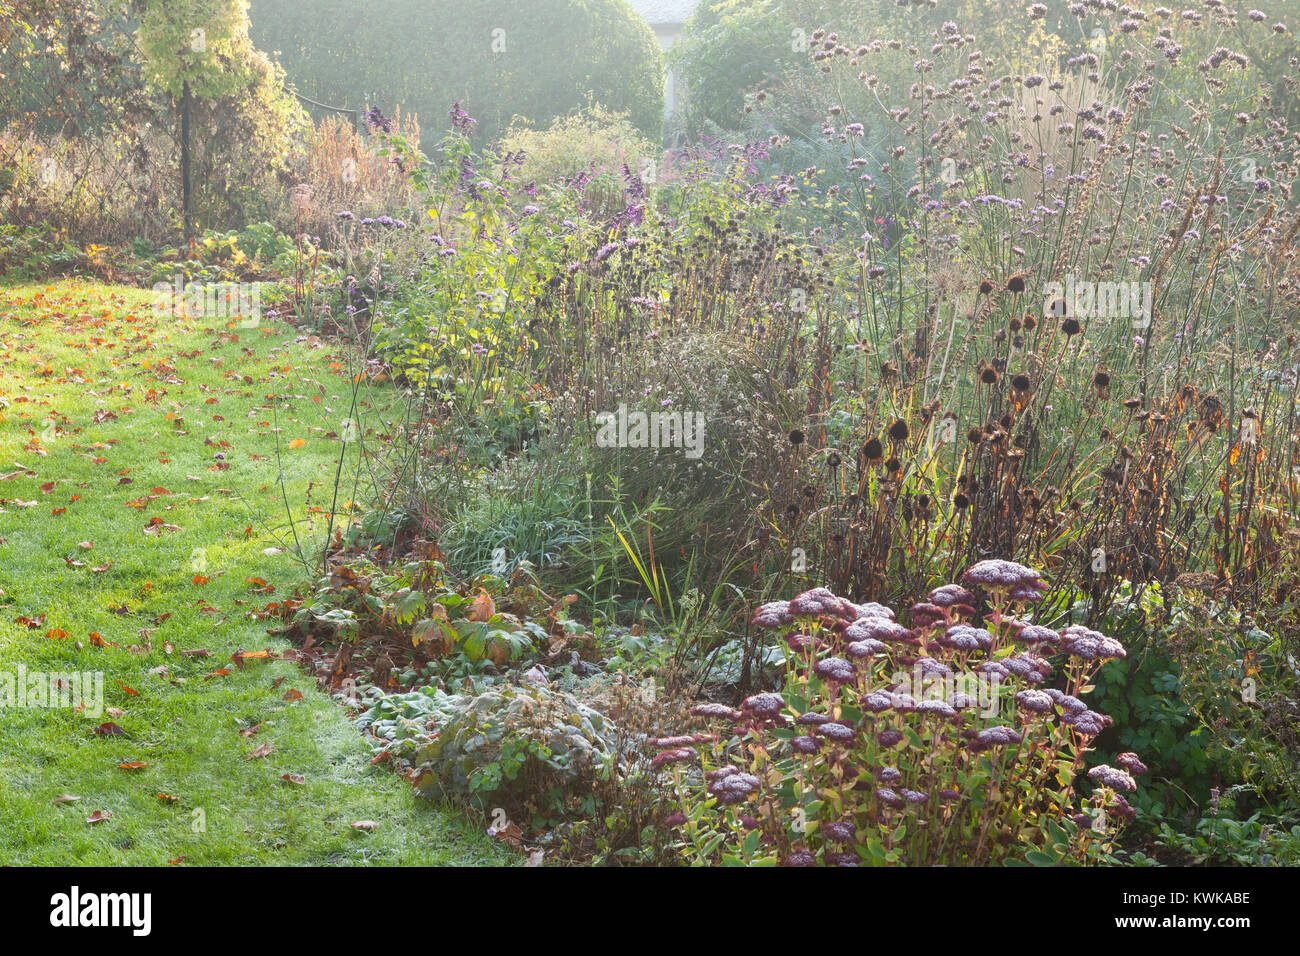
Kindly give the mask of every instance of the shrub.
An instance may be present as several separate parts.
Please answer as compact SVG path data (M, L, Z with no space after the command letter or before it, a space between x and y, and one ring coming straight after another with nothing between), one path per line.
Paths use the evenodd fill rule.
M353 124L339 117L326 117L307 132L304 148L292 158L285 177L294 184L283 196L276 220L282 229L321 237L329 248L352 252L355 247L367 245L357 223L382 216L414 218L413 194L405 174L387 157L380 155L375 140L363 136ZM393 119L394 128L403 136L418 139L420 126L411 118L398 113ZM339 216L351 212L351 219Z
M487 812L500 806L516 820L529 820L534 812L553 813L574 796L580 796L594 787L597 768L609 758L612 726L604 716L569 693L540 686L505 686L454 700L446 719L439 722L436 733L417 751L413 763L427 774L417 786L421 789L464 800Z
M1038 865L1095 860L1109 855L1118 831L1135 815L1127 800L1145 766L1130 752L1086 772L1093 791L1076 805L1075 781L1091 743L1110 721L1080 700L1103 661L1127 654L1120 642L1075 624L1059 631L1013 617L1041 599L1046 586L1037 572L1012 562L986 559L965 572L964 585L941 586L912 608L910 629L895 621L892 611L877 604L856 605L822 587L758 608L752 623L779 632L789 654L784 690L747 697L739 711L716 703L700 705L692 711L731 732L702 754L689 740L660 740L659 764L674 768L686 854L696 862L780 863L784 865L987 864L1025 859ZM682 770L699 756L705 765L703 782ZM1059 655L1060 687L1043 689L1056 668L1048 658ZM976 606L988 607L977 624Z
M660 139L664 106L662 59L653 31L623 0L480 0L469 5L458 0L392 0L378 8L358 0L320 0L312 5L314 16L304 17L300 0L260 0L253 11L252 36L259 46L279 52L293 82L308 96L335 106L361 106L361 98L372 93L379 102L396 104L416 115L435 138L443 129L447 103L462 99L481 120L478 135L491 139L521 115L541 127L585 105L590 90L597 102L612 110L627 113L632 124L654 142Z
M628 171L639 176L647 162L654 162L657 148L629 122L625 114L614 114L597 106L556 119L548 128L540 129L517 120L503 136L497 148L506 155L522 155L526 158L515 176L521 181L540 184L557 183L582 177L588 179L587 192L595 216L606 216L622 210L626 205L625 185Z

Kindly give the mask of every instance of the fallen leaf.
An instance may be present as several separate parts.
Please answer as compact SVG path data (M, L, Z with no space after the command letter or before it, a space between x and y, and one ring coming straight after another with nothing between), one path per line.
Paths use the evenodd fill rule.
M54 806L80 801L81 797L68 794L62 794L55 798L53 802Z
M259 759L268 756L274 749L274 745L268 742L261 745L248 755L247 759Z
M379 827L379 822L370 820L360 820L352 823L350 828L360 831L372 832Z
M89 825L101 823L113 817L112 811L95 810L87 819L86 822Z
M496 611L495 604L491 596L484 590L480 590L479 594L473 601L471 610L467 617L469 621L478 622L485 622L495 615Z

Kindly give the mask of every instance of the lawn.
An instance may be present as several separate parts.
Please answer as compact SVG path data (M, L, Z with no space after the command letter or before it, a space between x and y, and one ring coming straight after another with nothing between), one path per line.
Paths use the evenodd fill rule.
M251 329L159 313L149 292L78 282L0 288L0 680L26 672L102 674L104 713L49 706L0 707L0 864L435 864L499 862L504 854L477 823L451 810L417 803L403 777L370 765L370 753L343 710L293 661L274 659L290 646L267 632L274 622L249 616L305 577L285 505L306 553L321 542L352 390L349 362L330 345L271 319ZM384 403L392 393L377 384L359 394L363 407ZM268 650L272 655L234 663L232 654Z

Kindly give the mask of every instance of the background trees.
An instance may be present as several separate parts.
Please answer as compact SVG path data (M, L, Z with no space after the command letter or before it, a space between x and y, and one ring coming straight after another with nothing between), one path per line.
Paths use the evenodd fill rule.
M277 53L293 84L306 96L337 106L362 107L368 101L418 114L423 129L435 135L448 128L447 107L459 99L480 121L475 133L482 139L490 138L520 115L538 126L594 103L623 114L646 136L657 141L662 131L664 84L661 53L652 31L624 0L411 0L393 0L378 6L361 0L254 0L251 7L253 41L262 49Z

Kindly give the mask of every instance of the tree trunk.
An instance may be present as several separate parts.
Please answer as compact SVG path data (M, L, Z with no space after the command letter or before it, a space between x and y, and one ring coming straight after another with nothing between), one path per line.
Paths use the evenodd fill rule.
M182 100L181 163L182 167L183 219L184 238L187 243L193 236L191 180L191 101L188 81L183 86Z

